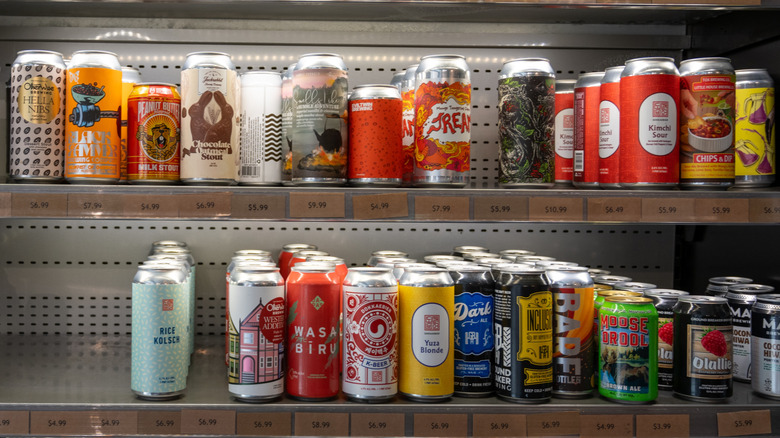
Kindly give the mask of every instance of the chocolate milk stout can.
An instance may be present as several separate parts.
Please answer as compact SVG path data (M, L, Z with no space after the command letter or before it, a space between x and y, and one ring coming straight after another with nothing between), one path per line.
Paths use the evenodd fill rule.
M181 99L175 85L160 83L142 83L135 86L128 99L128 130L131 134L127 140L127 179L130 184L172 184L178 182L180 173L180 129Z
M122 104L122 79L121 66L115 53L102 51L78 51L73 53L68 68L66 103L67 122L66 127L65 177L69 183L90 184L114 184L119 181L121 148L120 139L120 108Z
M15 182L38 183L61 182L63 175L65 128L66 67L59 52L28 50L19 52L11 67L10 137L9 152L10 176Z
M735 181L735 187L764 187L769 186L774 182L776 173L775 126L774 121L775 93L773 80L765 69L752 69L748 70L736 70L736 104L735 149L736 154Z
M403 107L402 114L402 141L403 157L402 172L403 170L402 182L403 186L411 186L413 181L413 174L415 166L415 93L416 84L415 81L416 74L419 64L415 64L408 67L405 71L404 77L401 86L402 103Z
M284 186L292 185L292 130L294 101L292 98L292 76L296 64L292 63L285 71L282 76L281 96L282 116L281 132L282 140L283 158L281 166L281 181Z
M774 288L766 285L752 284L748 285L734 285L729 287L729 291L726 295L731 312L733 328L733 380L743 382L750 382L752 375L751 346L751 309L756 302L757 297L774 292Z
M121 129L120 127L121 143L120 172L120 183L127 183L127 153L128 143L130 139L128 136L128 100L134 88L134 86L142 81L140 72L138 69L130 67L122 67L122 94L121 117Z
M621 120L620 101L620 79L624 66L608 67L601 82L599 113L599 187L607 189L620 189L619 181L620 175L620 124Z
M471 89L470 70L464 57L459 55L430 55L422 58L416 73L415 108L415 154L414 185L420 187L435 187L440 186L463 187L469 184L471 133Z
M753 364L753 375L751 384L754 391L761 396L780 400L780 362L778 356L780 349L780 295L776 294L757 296L756 302L752 308L751 333L751 353Z
M183 183L194 185L235 185L239 178L239 149L240 129L239 125L240 97L240 85L234 64L228 54L216 52L195 52L187 55L181 74L182 113L181 122L181 179Z
M554 137L555 159L555 185L572 186L573 168L574 142L574 87L577 80L561 80L556 80L555 101L555 116Z
M594 72L580 75L575 85L574 96L574 108L575 122L573 164L573 185L578 188L599 188L599 113L601 81L604 76L604 72Z
M281 126L281 96L282 78L277 72L257 71L244 73L241 77L241 107L240 170L239 183L243 185L277 185L281 183L282 151Z
M670 289L652 289L644 292L645 297L652 299L658 313L658 386L660 390L671 390L673 378L673 352L674 338L673 309L680 297L689 295L688 292Z
M292 86L293 112L292 139L292 181L294 185L342 185L346 183L347 173L348 141L348 75L346 66L340 54L314 53L300 56L293 72Z

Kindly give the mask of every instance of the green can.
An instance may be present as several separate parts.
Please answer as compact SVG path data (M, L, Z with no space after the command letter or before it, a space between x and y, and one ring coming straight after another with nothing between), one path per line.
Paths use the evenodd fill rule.
M658 360L657 355L658 333L658 315L652 300L648 298L637 297L613 296L606 299L599 313L600 336L599 351L599 393L607 399L623 403L648 403L654 401L658 394Z
M594 344L598 350L600 341L599 312L607 297L618 296L641 297L642 293L638 292L621 290L607 289L600 290L595 290L594 303L594 327L593 332ZM600 373L595 373L596 385L599 386Z

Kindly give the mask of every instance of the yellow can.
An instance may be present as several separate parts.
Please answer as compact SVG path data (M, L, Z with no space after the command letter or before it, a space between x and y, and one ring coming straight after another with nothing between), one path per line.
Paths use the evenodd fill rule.
M775 179L775 139L774 130L775 92L772 79L765 69L736 70L736 109L735 144L736 159L735 174L735 183L736 187L751 188L771 186Z

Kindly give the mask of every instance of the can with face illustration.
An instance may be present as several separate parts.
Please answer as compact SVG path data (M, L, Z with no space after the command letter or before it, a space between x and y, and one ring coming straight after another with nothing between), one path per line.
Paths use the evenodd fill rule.
M776 163L774 113L775 105L775 92L773 80L766 69L749 69L745 70L736 70L736 82L735 163L735 186L748 188L770 186L775 181Z
M599 188L599 111L601 82L604 76L604 72L593 72L580 75L575 85L574 96L574 110L575 122L573 164L573 185L578 188Z
M574 87L577 80L561 80L556 80L555 103L555 124L554 129L555 167L555 185L569 186L572 184L573 172L574 140Z
M415 124L414 111L415 102L416 74L419 64L415 64L406 68L400 89L402 98L402 142L403 156L402 173L402 186L411 186L413 182L413 176L415 164Z
M282 109L281 96L282 79L278 72L260 71L255 71L241 74L241 106L240 169L239 183L243 185L278 185L281 181L282 159L283 155L281 131L281 113Z
M172 184L179 181L180 171L180 129L181 99L175 85L162 83L142 83L135 86L128 99L128 131L132 134L128 139L127 176L129 184Z
M599 158L598 162L599 174L599 187L607 189L620 189L620 125L621 121L620 98L621 89L620 82L624 66L616 66L607 68L601 82L599 113Z
M127 153L129 140L128 133L128 100L136 84L142 82L141 74L139 70L135 68L122 66L122 95L121 118L121 129L120 127L121 143L120 172L120 183L126 183L128 178L127 175Z
M652 299L658 313L658 387L662 390L672 390L673 374L673 353L674 338L673 309L680 297L689 295L688 292L670 289L652 289L644 292L646 297Z
M294 101L292 98L292 76L296 64L292 63L284 72L282 76L281 97L281 115L282 113L281 131L283 155L281 166L281 184L287 186L292 185L292 146L293 142L292 135L292 130Z

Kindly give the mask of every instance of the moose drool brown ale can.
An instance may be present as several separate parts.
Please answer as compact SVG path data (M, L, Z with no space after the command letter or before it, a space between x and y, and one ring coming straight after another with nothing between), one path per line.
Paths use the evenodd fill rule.
M736 163L735 172L735 186L742 188L763 187L770 186L775 181L776 167L775 130L774 116L775 104L775 92L773 80L766 69L751 69L747 70L736 70L736 107L735 140Z
M127 179L130 184L172 184L178 182L180 173L180 129L181 99L175 85L160 83L142 83L135 86L128 99L128 130L130 134L127 145Z
M688 292L670 289L652 289L644 292L644 295L652 300L658 313L658 387L662 390L672 390L673 372L673 352L674 338L673 309L680 297L689 295Z
M282 162L281 113L282 109L281 98L282 77L276 72L257 71L244 73L241 77L241 131L240 154L241 165L240 170L239 183L243 185L278 185L281 181Z
M599 188L599 119L600 90L604 72L593 72L580 75L575 85L574 96L574 110L575 122L573 164L573 185L578 188Z
M752 309L751 332L751 351L753 374L751 385L754 391L759 395L770 398L780 400L780 295L776 294L759 295Z
M415 64L408 67L405 71L403 80L401 84L401 90L403 108L402 111L402 136L403 162L402 167L403 175L402 177L404 186L411 186L413 182L413 176L415 165L415 92L416 84L415 82L416 74L419 64Z
M571 186L573 175L574 135L574 88L576 80L560 80L556 80L555 101L555 124L554 128L555 168L555 185Z
M620 79L625 66L608 67L601 82L599 112L599 158L598 162L599 172L599 187L607 189L615 189L620 188L619 182L620 174L620 124L621 120L620 101Z
M756 302L757 297L774 292L774 288L766 285L752 284L748 285L731 285L726 296L731 311L733 328L733 380L743 382L750 382L752 374L751 347L751 309Z

